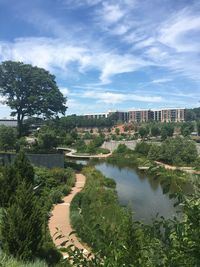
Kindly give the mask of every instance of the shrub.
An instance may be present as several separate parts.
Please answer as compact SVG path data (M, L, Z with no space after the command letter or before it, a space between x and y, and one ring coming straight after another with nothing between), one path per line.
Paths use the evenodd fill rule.
M139 153L143 155L147 156L151 147L151 145L145 142L140 142L139 144L138 142L135 148L135 152Z
M60 190L56 190L52 192L51 195L52 202L56 204L57 203L62 203L63 194Z
M63 195L66 196L71 192L71 187L67 185L63 187L62 190Z

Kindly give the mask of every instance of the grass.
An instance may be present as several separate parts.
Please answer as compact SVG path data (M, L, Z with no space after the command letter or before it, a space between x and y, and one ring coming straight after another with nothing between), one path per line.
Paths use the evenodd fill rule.
M9 257L4 254L0 252L0 267L47 267L47 264L45 262L38 260L37 260L33 262L26 262L26 263L19 261L14 258L10 256Z

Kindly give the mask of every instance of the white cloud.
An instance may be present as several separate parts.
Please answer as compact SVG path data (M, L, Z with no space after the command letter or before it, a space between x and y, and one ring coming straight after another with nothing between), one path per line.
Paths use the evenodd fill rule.
M173 15L167 22L165 22L160 31L159 41L164 44L170 47L175 49L178 52L197 52L199 51L200 31L200 19L199 15L196 15L192 13L190 9L186 8L182 10L177 14ZM191 32L193 36L194 37L192 39L191 37Z
M130 101L149 102L161 102L163 101L162 97L158 96L149 96L143 95L127 94L108 92L101 92L87 91L82 94L82 97L87 98L96 99L98 103L99 102L109 104L115 104Z
M125 14L124 10L121 9L119 5L115 4L108 4L107 2L103 2L103 8L99 11L99 15L103 21L109 24L115 23L119 21Z
M64 96L68 96L70 94L70 90L68 88L64 87L61 87L59 88L61 92Z
M151 83L156 84L166 83L172 81L172 79L170 78L159 78L161 79L156 79L151 82Z
M0 61L11 60L26 62L47 69L52 72L59 75L66 76L71 73L71 66L73 66L73 72L83 73L92 69L100 72L100 81L103 83L109 83L112 76L122 73L133 72L150 64L150 62L147 62L130 54L124 54L124 55L111 52L106 52L102 49L94 47L80 46L73 45L73 42L68 42L62 39L42 38L18 38L13 43L7 42L0 42Z
M101 74L100 78L103 83L109 83L111 77L117 74L132 72L133 72L151 64L150 62L144 61L145 60L132 56L134 55L128 54L130 55L114 55L111 57L108 56L108 60L104 62L104 66L102 70L102 74Z

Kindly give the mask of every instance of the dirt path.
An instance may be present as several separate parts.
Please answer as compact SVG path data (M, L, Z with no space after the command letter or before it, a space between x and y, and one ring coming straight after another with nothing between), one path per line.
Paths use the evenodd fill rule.
M81 191L85 184L86 177L84 175L80 174L76 174L76 181L75 185L72 189L71 193L63 199L64 202L60 204L55 205L52 211L52 215L49 221L49 225L50 233L54 243L58 248L62 242L68 240L68 239L71 241L66 244L66 247L70 245L70 244L74 244L77 248L82 249L83 249L85 254L88 254L89 252L88 248L87 248L80 243L78 239L74 234L69 237L69 235L73 230L70 224L70 204L73 198L77 193ZM62 233L65 237L60 239L55 240L55 236L53 235L57 232L56 228L58 228ZM67 253L63 253L64 256Z
M173 170L178 170L189 173L194 174L200 174L200 171L197 171L192 168L194 167L181 167L170 165L157 161L154 162L156 163L161 166L162 166L166 169Z

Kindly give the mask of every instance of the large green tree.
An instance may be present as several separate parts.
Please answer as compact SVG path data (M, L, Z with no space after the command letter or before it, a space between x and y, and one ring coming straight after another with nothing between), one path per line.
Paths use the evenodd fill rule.
M29 64L25 64L21 62L7 61L0 64L0 94L6 99L5 103L12 109L11 116L17 116L19 136L22 136L24 118L30 116L42 116L48 118L58 115L60 113L64 114L66 110L66 99L59 90L55 80L55 76L51 74L44 69L33 66Z

